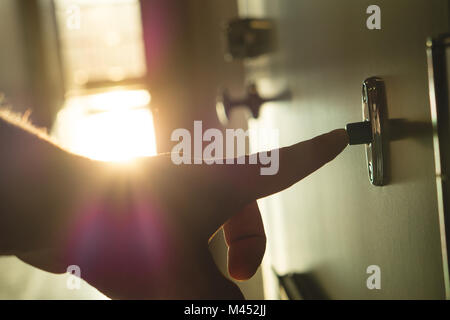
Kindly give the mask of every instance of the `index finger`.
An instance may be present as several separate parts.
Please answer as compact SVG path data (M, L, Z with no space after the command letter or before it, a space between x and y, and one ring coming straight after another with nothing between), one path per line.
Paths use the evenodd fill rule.
M177 178L179 188L185 182L189 184L191 188L183 188L184 199L186 199L186 192L193 191L202 195L196 203L194 195L188 199L195 211L208 213L212 210L216 211L215 215L201 215L190 216L190 220L195 218L195 223L206 224L208 231L215 232L219 227L239 210L256 200L284 190L312 173L331 161L348 146L348 135L344 129L338 129L330 132L285 148L277 149L270 151L279 155L274 159L278 161L278 171L272 175L263 175L261 170L265 166L261 164L251 164L250 160L254 155L247 156L239 162L234 158L234 164L204 164L197 166L192 165L180 166L172 172ZM184 202L184 207L188 204Z
M291 186L306 177L337 157L348 145L348 137L347 132L343 129L338 129L309 140L301 142L291 146L271 151L279 153L279 169L277 173L273 175L261 175L261 165L246 165L241 167L238 165L233 167L235 182L240 188L239 198L246 203L262 198L281 191Z

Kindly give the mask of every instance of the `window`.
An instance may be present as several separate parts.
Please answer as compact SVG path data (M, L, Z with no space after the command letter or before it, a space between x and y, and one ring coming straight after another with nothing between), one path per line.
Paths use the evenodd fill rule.
M149 107L151 97L145 86L146 69L139 0L55 0L55 5L66 92L66 101L56 120L52 135L65 147L74 152L97 160L110 161L123 161L142 156L156 155L156 142L152 114Z

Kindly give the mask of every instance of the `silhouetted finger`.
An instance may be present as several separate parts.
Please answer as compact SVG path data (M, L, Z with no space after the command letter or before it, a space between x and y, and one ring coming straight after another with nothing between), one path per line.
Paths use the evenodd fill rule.
M338 129L303 142L284 148L273 150L269 157L264 153L257 154L256 163L254 154L233 160L234 164L228 164L224 159L223 164L205 164L197 165L193 164L171 165L167 173L160 170L156 173L163 179L152 178L162 194L170 194L171 204L181 212L186 211L188 215L184 221L202 237L209 237L223 225L227 220L246 206L256 200L284 190L320 168L332 160L345 149L348 144L348 135L344 129ZM266 159L271 159L270 164L261 164L261 159ZM269 171L265 170L270 166Z
M273 152L278 152L278 170L274 175L263 175L261 169L265 167L259 164L255 165L248 164L244 165L236 165L230 169L230 176L235 187L237 198L244 203L249 203L253 201L281 191L291 186L317 170L332 160L344 150L348 144L348 135L344 129L338 129L306 141L301 142L291 146L272 151ZM277 157L273 157L272 161L276 161Z
M225 238L228 248L228 269L230 276L237 280L246 280L252 277L255 273L260 265L265 252L266 242L266 238L263 224L257 203L254 201L237 214L230 219L223 227Z

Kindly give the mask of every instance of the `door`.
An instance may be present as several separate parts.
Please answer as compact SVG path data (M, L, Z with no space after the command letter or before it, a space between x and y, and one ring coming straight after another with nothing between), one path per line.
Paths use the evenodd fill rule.
M357 0L336 1L284 0L244 0L239 3L241 16L274 18L277 22L278 44L279 50L275 53L246 62L246 78L258 84L262 95L270 95L287 87L294 93L291 102L265 103L258 119L250 121L249 127L269 127L278 129L280 146L285 146L361 120L361 84L367 77L378 76L385 80L388 121L399 135L389 137L385 162L387 174L387 184L378 188L369 183L364 145L348 147L336 160L287 190L259 202L268 236L268 249L263 266L265 292L267 298L278 298L279 289L274 274L298 273L314 286L314 298L338 299L445 299L446 291L437 199L427 73L426 38L448 31L448 2L444 0L377 0L381 18L381 29L368 30L366 23L371 14L365 12L372 2ZM271 147L260 143L252 151Z

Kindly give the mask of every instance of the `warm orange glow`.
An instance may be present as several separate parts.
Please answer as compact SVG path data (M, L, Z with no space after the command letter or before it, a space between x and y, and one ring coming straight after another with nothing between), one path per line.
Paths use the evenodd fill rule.
M73 152L96 160L120 162L128 161L138 157L152 156L157 154L152 113L148 107L150 96L146 90L120 90L96 94L72 97L67 100L63 109L59 113L52 134L62 146Z

